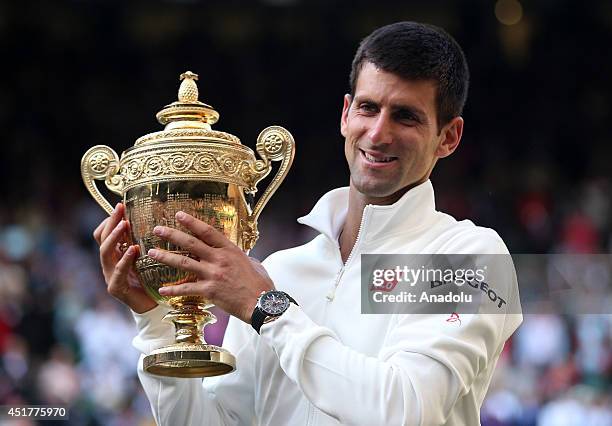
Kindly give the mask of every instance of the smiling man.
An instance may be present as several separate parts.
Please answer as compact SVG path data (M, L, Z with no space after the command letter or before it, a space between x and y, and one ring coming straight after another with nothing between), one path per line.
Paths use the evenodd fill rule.
M461 316L388 314L367 316L360 312L361 255L370 253L481 254L508 254L505 245L495 231L457 220L435 209L433 188L429 177L438 160L452 154L461 140L463 125L461 114L468 88L468 67L459 45L440 28L411 22L402 22L380 28L363 40L352 63L351 94L345 95L340 128L345 140L345 152L350 171L350 186L326 193L300 222L317 230L319 235L306 245L275 253L259 265L215 229L181 212L176 219L196 237L163 226L155 229L157 235L192 252L200 261L154 249L147 254L161 262L191 270L198 277L197 281L159 289L166 295L203 295L232 315L223 345L237 356L237 370L232 374L203 380L162 378L145 373L139 364L139 375L159 425L223 424L228 425L324 425L347 424L374 425L479 425L479 411L503 345L521 322L517 284L513 274L491 277L490 283L507 303L492 314L479 311ZM116 249L128 225L122 220L124 207L120 206L93 234L101 244L100 257L109 292L134 310L139 332L133 343L144 355L173 341L173 327L160 321L167 311L150 300L128 275L139 251L133 246L123 255Z

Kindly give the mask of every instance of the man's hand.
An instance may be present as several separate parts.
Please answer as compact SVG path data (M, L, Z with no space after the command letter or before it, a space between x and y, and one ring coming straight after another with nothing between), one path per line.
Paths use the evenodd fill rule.
M159 292L164 296L198 295L206 298L230 314L248 323L261 292L273 289L274 285L264 268L259 262L249 257L238 247L213 227L183 212L177 212L176 220L194 235L189 235L176 229L160 226L154 228L154 234L177 245L198 257L199 261L185 256L158 249L149 250L148 255L157 261L195 273L198 281L159 288Z
M139 245L129 246L124 254L119 248L120 242L128 240L129 222L122 220L126 206L119 202L109 218L105 219L96 229L93 234L94 238L100 246L100 260L104 277L107 285L107 292L125 304L137 313L143 313L152 309L158 305L144 291L136 275L134 264L139 252Z

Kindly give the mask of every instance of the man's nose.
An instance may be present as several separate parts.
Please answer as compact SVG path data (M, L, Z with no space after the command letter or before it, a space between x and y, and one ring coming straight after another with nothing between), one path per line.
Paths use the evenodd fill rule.
M390 144L393 139L390 119L383 113L379 113L369 130L367 134L370 140L374 144Z

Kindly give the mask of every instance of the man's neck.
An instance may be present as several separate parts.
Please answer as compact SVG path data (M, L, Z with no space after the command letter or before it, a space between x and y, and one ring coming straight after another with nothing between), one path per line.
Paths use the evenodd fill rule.
M339 237L339 243L342 261L346 262L357 240L364 210L366 205L370 204L381 205L390 205L397 201L407 190L399 192L388 197L372 199L358 192L351 183L349 190L349 196L347 216Z
M389 205L394 203L400 199L404 194L414 187L424 182L426 179L407 187L387 197L373 198L367 196L357 191L351 182L349 189L349 196L347 216L339 237L339 243L342 260L345 264L357 240L364 210L366 205L370 204L377 205Z
M356 242L358 235L364 208L367 204L366 201L355 195L355 191L352 184L349 190L349 202L347 216L339 237L339 243L342 260L345 264Z

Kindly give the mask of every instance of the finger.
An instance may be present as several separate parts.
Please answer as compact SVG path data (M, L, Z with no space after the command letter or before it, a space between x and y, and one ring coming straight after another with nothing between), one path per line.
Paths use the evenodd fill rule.
M203 273L204 269L201 263L187 256L158 249L150 249L147 254L150 257L164 264L195 273L199 276Z
M132 268L138 250L138 246L130 246L126 251L115 267L115 269L109 281L109 285L108 292L115 296L119 296L129 290L127 280L128 273Z
M121 240L124 235L127 225L126 221L122 220L115 227L107 237L103 241L100 247L100 256L103 266L110 266L106 263L112 258L112 256L115 252L116 244Z
M139 278L138 273L135 268L131 268L129 272L128 273L128 282L131 287L136 288L140 288L144 290L141 280ZM140 251L138 250L136 257L138 257Z
M212 248L210 247L193 235L190 235L180 230L163 226L156 226L153 230L154 234L166 240L175 244L185 250L201 258L204 258L210 255Z
M133 241L131 238L131 226L130 222L125 219L123 221L125 224L125 228L123 233L123 237L122 244L119 244L116 246L118 250L120 250L122 254L125 249L121 249L121 245L125 244L127 247L127 242L133 242L137 244L138 244L138 241Z
M115 208L111 214L107 223L101 234L101 241L103 242L117 225L123 217L124 210L124 206L122 203L118 203Z
M197 295L201 296L208 297L205 286L200 282L190 282L182 284L174 285L159 288L160 295L169 297L178 296Z
M175 216L178 222L189 230L198 238L205 243L212 247L220 248L225 247L235 246L227 237L212 226L195 218L189 214L179 211Z
M108 216L100 223L94 231L93 233L93 237L100 246L101 242L101 236L103 231L106 226L106 225L109 220Z

